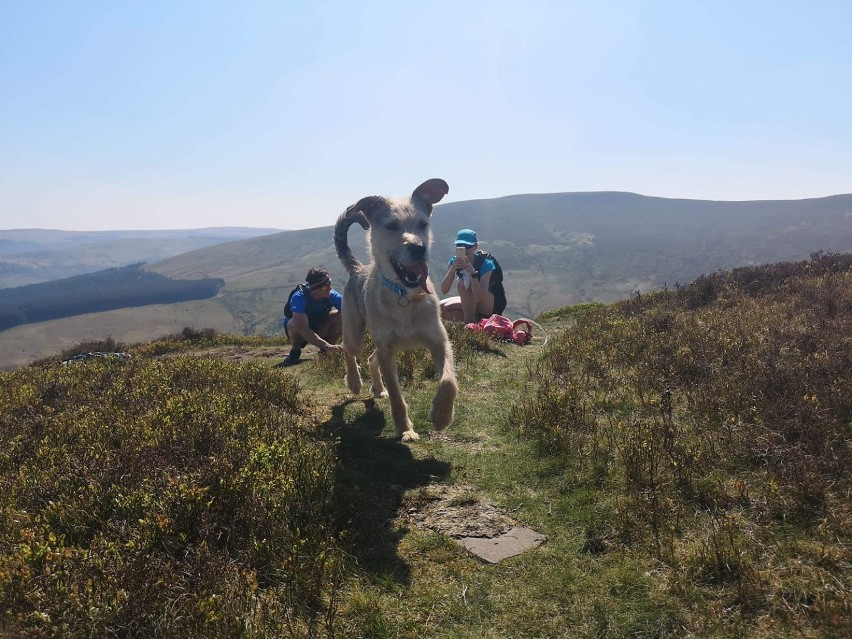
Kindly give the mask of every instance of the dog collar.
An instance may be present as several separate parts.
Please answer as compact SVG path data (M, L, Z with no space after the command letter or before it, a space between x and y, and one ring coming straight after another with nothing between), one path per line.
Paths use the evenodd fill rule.
M379 270L382 282L384 286L394 292L397 296L399 305L405 307L412 301L418 302L425 298L425 293L419 292L410 299L408 297L408 292L405 288L393 281L385 277L383 273ZM405 303L402 302L404 298Z

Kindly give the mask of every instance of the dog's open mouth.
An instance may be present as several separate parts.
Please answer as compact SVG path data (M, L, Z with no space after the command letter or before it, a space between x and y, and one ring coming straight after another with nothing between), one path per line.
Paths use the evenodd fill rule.
M419 285L425 293L430 293L427 282L428 274L428 266L425 261L421 261L403 265L392 259L391 264L403 285L408 288L417 288Z

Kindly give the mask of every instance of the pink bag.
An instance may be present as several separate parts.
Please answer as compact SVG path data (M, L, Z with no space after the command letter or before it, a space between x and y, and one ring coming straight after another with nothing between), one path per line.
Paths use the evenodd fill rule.
M525 318L518 319L514 322L508 318L498 314L494 314L488 318L484 318L478 323L468 323L465 328L479 332L483 332L495 338L503 341L512 342L519 345L524 345L530 343L532 336L532 321ZM519 328L523 326L527 328Z
M521 318L512 323L513 340L516 345L525 345L530 343L532 339L532 321L525 318ZM524 326L527 328L519 328Z

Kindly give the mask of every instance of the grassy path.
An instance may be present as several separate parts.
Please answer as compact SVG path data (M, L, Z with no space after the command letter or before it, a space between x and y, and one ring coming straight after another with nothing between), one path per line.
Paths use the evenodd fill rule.
M550 457L539 454L535 444L522 439L508 417L511 406L523 398L527 368L540 349L499 344L492 353L480 354L459 364L460 391L454 423L445 435L434 435L425 420L434 385L430 382L406 385L405 392L421 441L407 446L393 440L387 400L354 399L345 392L341 378L330 380L327 372L300 365L300 375L317 395L319 405L325 405L323 426L340 438L342 514L352 530L352 563L356 576L347 583L341 598L341 632L348 637L515 637L678 636L676 621L668 609L662 593L663 584L650 567L622 555L582 553L596 510L609 506L597 502L593 493L571 481ZM516 521L547 536L546 544L492 566L481 561L444 535L412 522L436 485L452 487L460 502L476 500L493 504ZM558 330L558 324L550 324L548 331Z

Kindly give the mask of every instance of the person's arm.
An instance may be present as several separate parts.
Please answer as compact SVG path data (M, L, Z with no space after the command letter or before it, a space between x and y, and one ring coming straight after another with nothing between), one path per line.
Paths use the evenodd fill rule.
M309 343L319 348L320 351L333 350L340 350L340 348L328 342L315 333L310 327L307 313L297 312L294 311L288 326L290 332L298 335Z
M447 294L450 290L453 282L456 277L456 271L458 267L456 264L456 259L454 256L449 263L447 272L442 281L440 287L443 294Z

